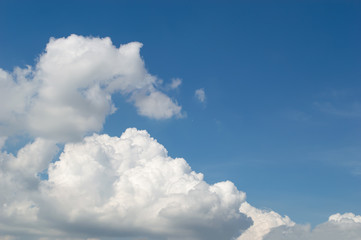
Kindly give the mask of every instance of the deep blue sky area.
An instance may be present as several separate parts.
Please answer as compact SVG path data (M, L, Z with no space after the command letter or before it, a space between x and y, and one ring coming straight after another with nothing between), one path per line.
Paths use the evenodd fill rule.
M272 209L288 216L295 222L316 224L326 221L330 214L349 212L361 215L361 1L135 1L34 1L0 0L0 68L10 71L17 66L35 65L37 57L43 52L50 37L66 37L73 34L88 36L110 37L116 46L133 41L144 43L141 53L148 71L169 84L174 77L183 79L180 88L169 93L182 107L186 115L185 119L153 120L138 115L135 108L119 95L112 96L118 111L107 118L102 132L118 137L127 127L145 129L167 149L171 157L184 157L195 171L204 173L206 181L212 183L224 180L232 180L240 190L247 192L248 200L254 207ZM204 88L206 95L205 103L198 102L194 94L196 89Z

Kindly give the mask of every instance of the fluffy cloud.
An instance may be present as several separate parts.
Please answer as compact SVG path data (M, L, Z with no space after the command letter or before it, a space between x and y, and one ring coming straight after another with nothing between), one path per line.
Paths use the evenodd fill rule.
M269 234L265 236L264 240L327 240L361 240L361 216L357 216L351 213L341 214L338 213L330 216L328 221L317 226L312 230L310 226L308 225L283 226L273 229Z
M53 142L42 139L37 139L32 143L28 144L20 150L16 156L4 152L0 153L0 234L13 234L19 236L26 236L41 233L40 229L37 214L39 208L36 204L36 200L39 196L39 187L41 180L38 174L48 167L49 162L57 152L58 148Z
M155 91L148 94L141 93L133 94L132 101L133 99L136 106L140 115L147 116L156 119L165 119L169 118L173 116L182 117L181 111L181 107L176 104L165 94L158 91Z
M195 92L195 96L199 101L203 103L204 101L205 103L206 97L205 92L203 88L199 89L198 88Z
M317 226L313 229L311 229L310 225L305 225L295 224L288 216L283 217L273 211L261 210L251 206L245 201L240 208L240 212L243 213L252 219L253 223L251 227L246 230L237 240L341 240L339 239L348 240L361 240L361 217L351 213L340 214L338 213L330 216L328 221Z
M193 172L184 159L169 157L166 149L146 132L128 128L120 138L106 135L95 135L85 138L82 142L66 144L58 162L51 163L48 169L48 179L41 180L37 175L46 165L47 160L52 159L57 146L51 142L39 139L23 148L16 157L8 154L2 156L1 174L2 193L12 193L15 187L17 196L10 198L5 194L0 198L1 203L0 232L10 235L17 233L51 238L74 237L114 237L126 239L133 237L144 237L148 239L230 239L237 236L251 224L251 220L238 210L245 198L245 194L241 192L229 181L209 185L203 179L203 174ZM31 181L35 182L31 186L23 184Z
M34 81L30 81L27 79L32 77L32 70L29 66L25 69L15 68L12 74L8 73L0 68L0 102L5 104L0 104L0 137L3 137L11 135L15 132L22 130L26 122L25 117L26 117L25 112L30 106L30 99L35 95L36 89L38 84Z
M182 116L180 106L166 95L157 89L159 81L147 72L139 52L142 44L137 42L121 45L118 49L114 46L109 38L94 38L72 35L66 38L51 39L47 45L45 51L40 57L34 69L29 66L25 69L15 68L14 72L10 73L0 69L0 101L8 103L0 105L0 135L6 136L23 131L28 132L34 136L52 139L59 141L78 140L85 134L101 130L106 116L113 113L116 109L111 100L111 95L118 92L128 97L129 101L134 103L141 115L152 118L161 119Z
M209 185L203 179L203 174L193 172L184 159L179 158L173 159L168 156L166 149L144 131L129 128L120 138L96 134L78 142L85 134L101 130L106 116L117 110L111 100L112 93L121 93L136 107L140 115L160 119L183 116L179 105L159 90L161 81L147 72L139 53L142 44L134 42L115 48L109 38L91 38L73 35L66 38L51 39L34 67L16 68L10 73L0 69L0 101L8 103L0 106L0 149L8 137L17 134L29 134L36 139L20 149L16 155L5 152L0 153L0 239L69 239L98 237L104 239L114 237L124 239L143 237L150 239L230 239L237 236L251 224L252 220L238 210L245 198L245 194L237 190L233 183L227 181ZM58 147L57 142L65 142L64 149L58 160L54 162ZM181 79L174 79L169 87L175 90L181 83Z
M249 203L245 202L240 206L240 211L251 218L253 222L252 226L245 231L237 240L262 240L264 236L270 232L273 228L281 226L293 226L295 223L290 220L288 216L282 217L277 213L273 211L260 210L252 206Z

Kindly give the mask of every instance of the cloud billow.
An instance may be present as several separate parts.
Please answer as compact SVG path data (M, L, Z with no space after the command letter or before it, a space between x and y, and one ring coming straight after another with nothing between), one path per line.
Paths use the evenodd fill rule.
M328 221L324 223L318 225L313 229L308 225L303 225L297 224L293 226L281 226L277 228L272 229L268 235L265 235L264 240L341 240L361 240L361 217L351 213L339 214L339 213L330 216Z
M0 69L0 101L8 103L0 108L0 129L3 135L8 136L17 131L29 132L33 136L42 137L59 141L80 140L83 135L101 130L106 116L117 110L111 99L111 95L118 92L128 97L129 101L134 103L140 115L156 119L165 119L173 117L182 117L181 106L169 97L157 89L158 80L146 71L143 61L139 53L142 44L137 42L128 43L117 48L112 44L110 38L95 38L72 35L66 38L51 39L47 45L44 53L40 56L35 68L28 67L24 69L16 68L12 74Z
M21 152L25 152L32 156L36 155L39 159L39 167L28 168L28 176L38 183L36 188L23 188L28 179L19 179L0 192L10 192L10 188L19 189L19 196L12 199L1 199L2 206L6 206L1 209L0 232L6 232L13 227L12 222L27 221L16 226L21 232L54 238L83 236L88 237L126 237L135 236L159 239L230 239L239 235L241 230L249 227L252 221L238 210L245 199L245 194L237 190L233 183L227 181L209 185L203 179L203 174L193 172L184 159L169 157L166 149L146 132L128 128L120 137L111 137L107 135L95 135L87 137L81 142L66 144L59 160L49 165L48 172L49 176L48 180L40 180L35 173L43 169L43 159L49 159L52 152L38 147L45 142L37 141L25 147ZM29 156L20 154L16 157L10 156L3 158L5 164L25 162L16 169L26 168ZM17 178L17 173L6 170L0 176L10 176L13 180ZM35 225L32 233L27 228Z

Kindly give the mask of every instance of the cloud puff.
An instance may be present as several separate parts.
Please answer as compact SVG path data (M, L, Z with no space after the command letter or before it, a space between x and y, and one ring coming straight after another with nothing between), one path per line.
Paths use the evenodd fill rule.
M148 239L230 239L237 236L251 224L251 220L238 211L245 198L245 194L237 190L233 183L227 181L209 185L203 179L203 174L193 172L184 159L169 157L166 149L146 132L128 128L120 138L106 135L94 135L86 138L80 143L66 144L59 160L51 164L48 169L48 179L40 180L36 173L44 169L45 159L52 159L56 146L50 142L39 139L23 148L16 157L9 155L3 155L1 169L1 188L0 206L1 210L0 225L0 232L9 235L21 234L54 238L71 237L117 237L117 239L136 237L144 237ZM35 183L30 186L26 185L30 178ZM13 197L14 188L19 189Z
M0 152L0 234L4 234L22 236L21 239L25 239L25 237L34 234L40 234L42 226L39 225L37 214L39 207L36 203L39 196L39 186L41 181L38 174L48 167L49 162L57 152L58 148L53 142L42 139L36 139L33 143L29 143L20 150L16 156L4 152Z
M269 211L258 209L252 206L249 203L245 202L240 206L240 211L252 219L253 223L251 227L246 230L237 240L262 240L264 236L270 232L273 228L281 226L292 226L296 224L291 221L288 216L282 217L277 213L273 211Z
M174 103L168 96L163 93L157 91L155 92L151 92L148 94L134 94L132 98L137 108L140 115L147 116L156 119L165 119L169 118L173 116L180 117L184 117L181 113L181 107Z
M95 38L72 35L66 38L51 39L47 45L45 51L40 57L34 69L30 67L24 69L16 68L11 74L0 68L0 101L8 103L0 105L0 133L4 136L10 135L17 131L23 131L28 132L34 136L43 137L59 141L78 140L85 134L101 130L106 116L113 113L116 109L111 100L111 95L118 92L128 97L129 101L133 102L138 109L139 114L150 118L163 119L175 116L182 116L180 106L166 95L157 89L158 80L146 71L143 61L139 53L142 44L137 42L121 45L118 49L114 46L109 38Z
M329 218L329 222L331 222L343 224L352 223L350 224L357 223L361 223L361 216L356 215L352 213L347 213L343 214L337 213L338 214L331 215Z
M203 103L204 101L205 103L206 97L205 92L203 88L199 89L198 88L195 92L195 96L199 101Z
M180 78L174 78L169 86L170 89L175 89L179 87L181 85L182 81Z
M253 223L251 227L246 230L237 240L341 240L339 239L348 240L361 240L361 217L351 213L340 214L338 213L330 216L328 221L317 226L313 229L311 229L310 225L305 225L295 224L288 216L282 217L277 212L258 209L245 202L240 206L240 212L243 213L252 219Z
M361 216L357 216L352 213L340 214L339 213L330 216L328 221L316 226L312 231L310 226L308 225L282 226L278 228L273 229L264 239L265 240L326 240L361 240Z

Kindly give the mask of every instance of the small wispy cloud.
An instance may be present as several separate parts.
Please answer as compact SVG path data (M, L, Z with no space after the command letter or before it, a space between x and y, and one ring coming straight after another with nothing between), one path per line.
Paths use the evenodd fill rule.
M311 115L305 112L296 110L291 110L287 112L286 113L286 117L291 120L299 122L307 122L311 120Z
M205 88L200 88L199 90L198 88L195 92L195 96L200 102L204 103L206 100L206 95L204 89Z
M356 176L361 176L361 161L359 159L355 159L355 160L350 161L346 163L346 167L347 166L351 169L351 173Z
M182 79L178 78L174 78L173 80L172 78L172 82L169 84L169 88L172 89L176 89L181 85L182 81Z
M355 102L347 104L343 104L342 106L337 106L334 104L330 102L314 102L314 106L320 111L329 114L341 117L352 118L361 118L361 103L359 102Z
M327 150L328 151L315 152L310 154L311 159L317 160L323 162L328 165L331 165L335 167L343 168L353 175L361 176L361 151L358 145L353 146L348 146L340 148Z

